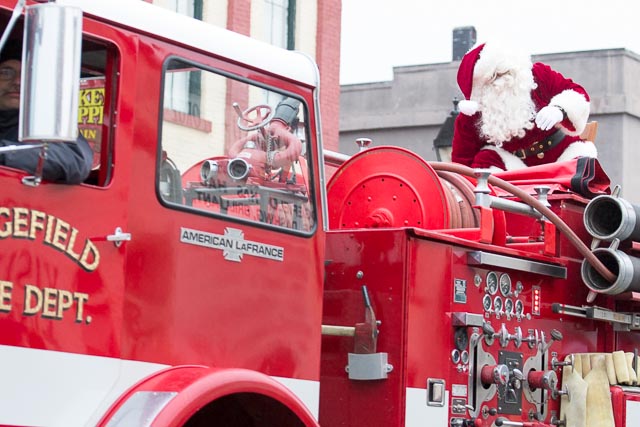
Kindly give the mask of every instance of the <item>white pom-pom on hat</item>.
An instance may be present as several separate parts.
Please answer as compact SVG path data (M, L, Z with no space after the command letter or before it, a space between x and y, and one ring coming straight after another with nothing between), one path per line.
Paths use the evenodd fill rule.
M470 100L461 100L458 104L458 109L461 113L465 115L470 116L474 115L478 110L479 106L478 102Z

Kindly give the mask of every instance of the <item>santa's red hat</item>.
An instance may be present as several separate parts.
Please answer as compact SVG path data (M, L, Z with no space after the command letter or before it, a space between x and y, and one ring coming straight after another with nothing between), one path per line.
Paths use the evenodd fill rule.
M473 87L473 77L476 64L480 57L480 54L486 44L483 43L472 49L463 56L458 70L457 79L458 85L465 98L458 103L458 107L459 111L466 115L470 116L474 114L478 111L478 103L471 100L471 96Z
M471 49L462 59L458 70L457 79L458 85L463 94L466 99L459 102L458 107L463 114L472 115L478 111L478 103L473 98L473 94L474 90L489 82L494 78L496 73L501 73L511 70L531 70L532 66L530 56L519 50L502 43L496 42L483 43Z
M466 100L470 100L472 91L474 70L476 63L480 57L480 53L486 44L483 43L467 52L462 59L458 70L457 81L460 89L465 97Z

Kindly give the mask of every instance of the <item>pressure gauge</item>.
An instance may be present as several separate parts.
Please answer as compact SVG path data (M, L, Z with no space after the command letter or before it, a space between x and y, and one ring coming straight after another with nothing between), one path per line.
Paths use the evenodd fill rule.
M497 293L498 289L498 278L497 273L496 273L492 271L487 274L486 281L486 289L489 294L494 295Z
M492 311L491 310L492 304L492 300L490 295L484 295L483 300L483 307L486 312Z
M502 311L503 307L503 301L501 297L500 296L496 296L493 301L494 309L497 312L495 313L499 313Z
M504 309L506 314L509 315L513 314L514 304L512 299L508 298L507 298L504 303Z
M524 305L521 300L517 300L515 304L515 311L516 315L521 316L523 313L524 309Z
M505 273L500 276L499 282L499 286L501 294L506 297L510 295L512 290L512 284L510 276Z

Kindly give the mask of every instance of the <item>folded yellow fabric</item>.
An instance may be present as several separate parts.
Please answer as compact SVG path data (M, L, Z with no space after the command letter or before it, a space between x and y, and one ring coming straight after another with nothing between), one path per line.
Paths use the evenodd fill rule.
M586 418L588 427L615 427L615 423L613 415L611 398L609 386L609 380L606 373L605 356L601 354L591 357L591 369L584 379L588 383L586 403Z
M627 362L625 354L623 351L614 351L612 354L617 379L619 384L628 384L630 380L630 376Z
M588 387L587 382L583 379L581 374L575 369L570 366L564 366L562 376L562 388L568 391L569 395L562 395L561 400L560 419L565 421L565 427L587 427L587 416L586 412L587 398L587 391ZM567 356L564 361L568 361L571 357ZM576 359L574 355L574 365Z

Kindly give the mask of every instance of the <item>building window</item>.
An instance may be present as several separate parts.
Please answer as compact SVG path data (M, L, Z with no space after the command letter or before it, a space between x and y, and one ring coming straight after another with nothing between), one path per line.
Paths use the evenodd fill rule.
M295 10L296 0L265 0L265 27L267 32L266 36L268 42L276 46L291 50L295 49Z
M265 41L273 45L290 50L295 48L295 0L264 0L265 37ZM277 103L283 98L274 92L264 91L264 102L268 104L271 103Z
M165 94L165 108L200 118L201 110L201 82L202 78L200 70L191 72L168 76ZM178 13L201 20L203 16L203 0L167 0L163 6Z

